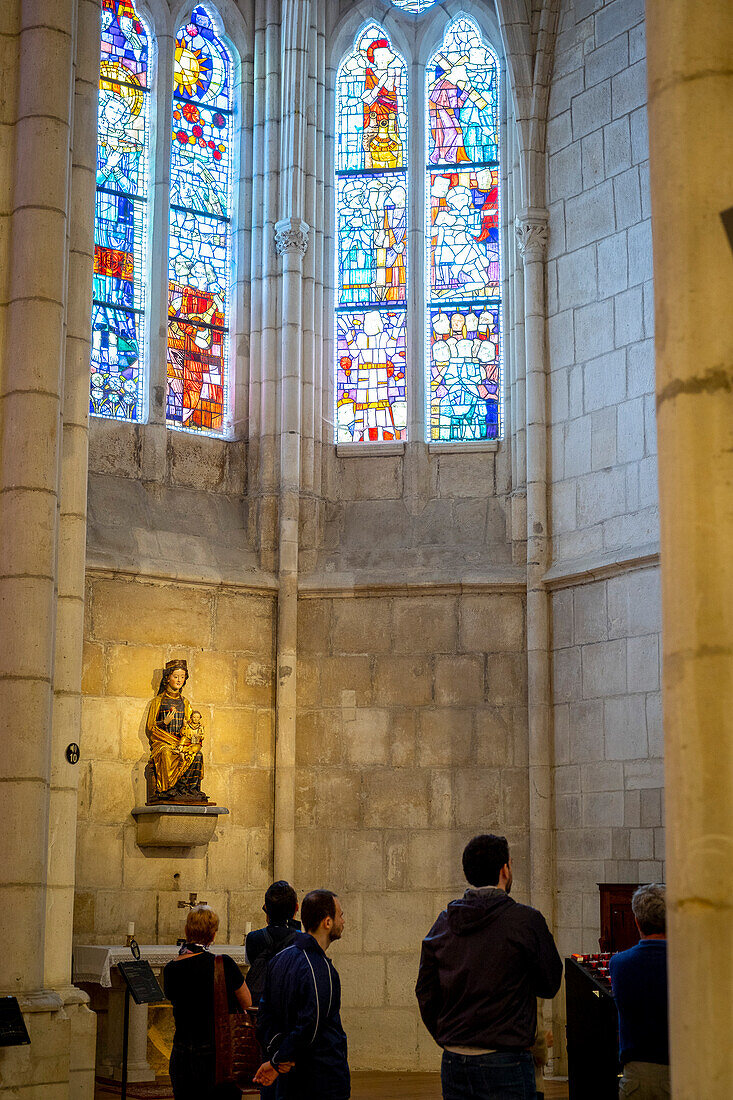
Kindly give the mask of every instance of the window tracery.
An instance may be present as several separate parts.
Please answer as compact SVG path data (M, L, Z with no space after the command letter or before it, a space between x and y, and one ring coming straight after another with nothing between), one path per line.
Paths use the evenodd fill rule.
M101 417L131 421L142 420L144 405L144 362L148 233L150 101L150 35L131 0L102 0L94 243L90 412Z
M471 20L461 16L448 27L442 44L426 67L429 124L427 148L427 263L429 271L428 342L428 403L431 441L476 441L499 438L501 427L501 278L499 244L498 62Z
M420 14L432 6L437 0L391 0L391 2L403 10L415 14Z
M168 308L166 423L169 427L221 435L227 427L229 407L229 334L233 277L232 249L234 61L208 5L197 5L177 34L173 71L167 74L167 92L173 99L170 157L169 223L167 228ZM100 75L90 401L90 413L109 418L140 422L145 416L149 222L150 79L153 37L130 0L102 0Z
M337 197L336 428L337 441L360 442L405 440L407 431L406 358L407 212L407 76L405 64L380 25L370 24L359 36L354 49L338 69L336 102L337 140L336 159Z
M477 443L499 439L502 429L501 271L499 233L499 64L472 18L461 15L451 22L425 67L426 144L407 174L408 104L405 66L382 27L374 22L364 29L338 71L336 93L337 296L336 301L336 442L404 441L408 436L407 386L415 385L424 393L428 442ZM417 174L425 171L424 254L412 253L420 300L424 282L425 382L408 374L420 356L420 323L412 328L413 352L407 346L407 220L414 216Z
M228 356L231 288L232 122L232 58L207 8L199 4L178 32L175 50L171 149L170 200L166 424L171 427L220 435L224 430L228 407Z

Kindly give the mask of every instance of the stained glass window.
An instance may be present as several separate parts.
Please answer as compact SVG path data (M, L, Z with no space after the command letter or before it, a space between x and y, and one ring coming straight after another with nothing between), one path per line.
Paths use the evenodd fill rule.
M381 27L372 23L360 34L353 51L340 66L336 82L337 270L336 327L336 442L403 441L407 435L406 370L406 310L407 242L406 191L407 152L406 67Z
M143 356L145 329L149 168L148 164L150 37L131 0L102 0L100 77L98 103L98 134L95 214L90 407L91 414L119 420L139 421L143 414L144 389Z
M406 11L417 14L421 13L431 7L437 0L392 0L392 3Z
M232 94L233 60L208 9L200 4L177 34L174 65L170 208L166 421L169 427L219 435L225 430L229 399L229 332L232 277Z
M476 441L498 438L501 432L502 355L501 350L501 281L499 248L498 67L495 55L483 42L473 21L462 15L448 27L442 45L430 61L427 74L429 128L427 146L427 261L430 272L428 318L428 412L431 441Z

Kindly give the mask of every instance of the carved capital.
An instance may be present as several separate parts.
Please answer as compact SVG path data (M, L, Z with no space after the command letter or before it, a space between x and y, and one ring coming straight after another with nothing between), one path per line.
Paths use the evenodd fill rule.
M547 215L543 213L536 214L523 214L515 217L515 230L519 251L523 258L533 260L542 260L545 254L548 238Z
M277 251L279 256L292 251L304 256L308 246L309 225L297 218L287 218L279 221L275 224L275 238Z

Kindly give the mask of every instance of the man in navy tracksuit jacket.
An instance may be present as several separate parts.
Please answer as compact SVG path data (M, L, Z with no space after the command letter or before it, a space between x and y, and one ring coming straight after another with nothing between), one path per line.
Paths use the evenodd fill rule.
M266 1086L277 1080L276 1100L347 1100L350 1096L350 1077L347 1058L347 1042L340 1018L341 989L338 973L326 954L329 944L341 936L344 926L344 916L338 897L330 891L316 890L306 895L301 904L301 917L305 932L298 935L293 943L275 956L269 964L259 1011L258 1037L268 1058L258 1071L255 1082Z

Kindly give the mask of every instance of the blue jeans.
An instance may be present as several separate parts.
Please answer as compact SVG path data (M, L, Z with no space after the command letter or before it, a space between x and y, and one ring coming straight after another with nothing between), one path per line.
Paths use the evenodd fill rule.
M536 1093L533 1059L529 1052L506 1053L496 1053L484 1055L466 1055L443 1051L441 1074L443 1100L534 1100Z

